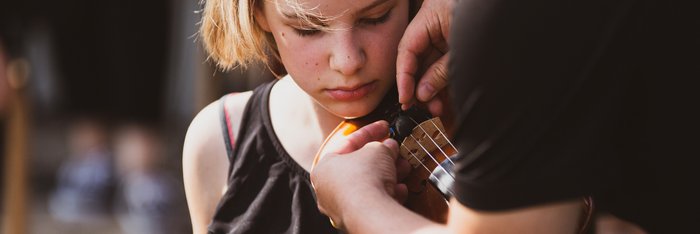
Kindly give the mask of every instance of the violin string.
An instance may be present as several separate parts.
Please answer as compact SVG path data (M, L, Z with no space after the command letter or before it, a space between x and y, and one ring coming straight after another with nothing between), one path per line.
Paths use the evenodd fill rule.
M417 123L417 121L411 117L409 117L421 130L425 134L427 135L427 139L428 137L432 143L436 146L449 162L454 166L454 163L450 160L448 155L444 152L441 146L432 138L431 134L430 134L423 128L421 124ZM436 127L440 132L439 128ZM446 137L445 139L447 139ZM443 136L444 138L444 135Z
M409 135L423 150L427 155L430 159L432 159L440 169L448 175L454 179L454 176L446 170L428 150L412 135Z
M437 125L433 119L430 119L430 121L435 127L441 135L447 142L452 148L457 154L459 152L455 146L452 143L446 136L442 131ZM453 166L454 164L454 163L449 156L446 156L446 158Z
M432 171L424 164L422 160L417 157L410 149L403 144L400 145L405 148L418 163L425 168L428 173L430 173L431 176L433 176L432 173Z
M414 119L410 117L408 118L415 123L423 132L430 140L440 151L450 163L451 164L454 166L454 162L451 161L453 160L449 160L450 158L445 151L442 150L442 148L425 129L421 124L417 124L419 123ZM438 129L436 124L436 126L435 126L440 133L440 129L439 127ZM444 139L447 140L447 138Z
M439 178L434 175L433 174L431 170L419 159L418 158L411 150L404 145L402 144L403 147L410 153L412 157L418 161L421 166L428 172L429 176L435 179L436 182L437 180L439 184L440 183L441 186L447 188L450 192L454 194L451 187L446 186Z

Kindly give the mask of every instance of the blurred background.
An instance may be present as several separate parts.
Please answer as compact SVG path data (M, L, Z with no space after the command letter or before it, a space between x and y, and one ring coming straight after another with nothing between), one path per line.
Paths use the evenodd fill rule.
M0 187L1 233L191 233L182 183L181 150L187 128L194 115L207 104L227 93L248 90L274 77L262 67L252 67L244 71L221 72L208 60L197 38L200 3L196 0L103 1L87 0L48 1L44 0L0 0Z

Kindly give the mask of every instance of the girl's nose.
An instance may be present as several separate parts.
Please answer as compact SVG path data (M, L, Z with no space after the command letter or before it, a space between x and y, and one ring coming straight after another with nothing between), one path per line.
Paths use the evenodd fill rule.
M351 29L334 32L332 49L329 62L330 68L346 76L352 75L358 72L364 65L366 61L366 55L364 49L361 45L361 41L356 39L352 29Z

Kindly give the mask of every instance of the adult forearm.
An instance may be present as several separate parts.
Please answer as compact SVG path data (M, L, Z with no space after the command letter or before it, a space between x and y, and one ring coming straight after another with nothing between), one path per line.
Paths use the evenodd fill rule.
M366 194L358 195L354 201L348 201L353 203L352 209L345 211L342 218L344 226L349 233L446 233L447 230L445 226L431 221L405 208L390 196L386 193Z

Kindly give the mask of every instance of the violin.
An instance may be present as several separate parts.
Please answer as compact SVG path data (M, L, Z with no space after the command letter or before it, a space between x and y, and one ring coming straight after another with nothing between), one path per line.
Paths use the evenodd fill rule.
M397 100L398 95L395 86L385 97L375 110L366 116L341 122L326 139L315 156L312 167L316 165L322 156L334 149L349 135L363 126L379 120L385 120L389 123L390 137L399 143L401 157L408 161L412 168L411 172L403 182L408 186L408 197L404 206L416 213L426 218L439 223L447 223L447 217L449 200L453 194L452 186L455 180L453 169L458 153L457 149L451 142L445 128L445 124L449 126L450 122L443 124L440 118L431 116L428 112L414 105L408 110L401 110L401 105ZM581 208L582 215L579 224L579 233L585 233L592 217L594 208L591 196L582 197Z
M415 106L405 111L401 110L401 104L397 101L398 94L394 87L386 96L374 111L367 115L359 118L346 120L339 124L325 140L315 157L312 167L327 153L353 132L363 126L379 120L386 120L390 127L390 137L397 141L400 147L400 156L411 164L412 170L403 183L407 185L408 195L405 206L409 209L435 222L446 223L449 199L452 195L451 187L454 182L453 163L452 157L457 154L457 149L450 142L444 126L440 118L433 117L426 111Z

